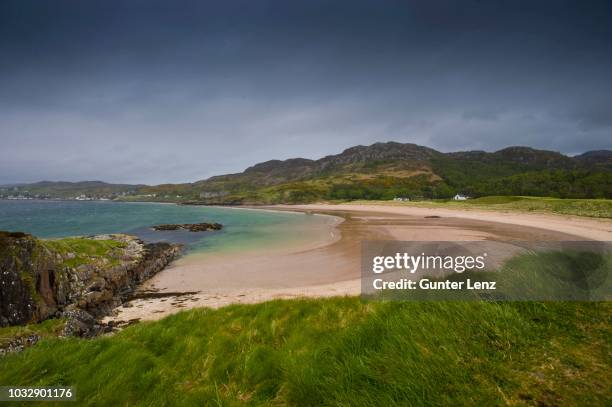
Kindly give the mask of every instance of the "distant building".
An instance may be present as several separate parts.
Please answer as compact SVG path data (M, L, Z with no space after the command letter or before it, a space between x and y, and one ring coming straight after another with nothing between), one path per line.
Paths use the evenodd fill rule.
M469 197L462 194L456 194L453 198L453 200L460 201L469 199Z

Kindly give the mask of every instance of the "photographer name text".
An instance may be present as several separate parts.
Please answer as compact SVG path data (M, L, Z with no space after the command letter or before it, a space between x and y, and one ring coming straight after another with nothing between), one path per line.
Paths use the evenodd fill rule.
M451 281L449 280L435 281L425 278L416 281L408 279L402 279L395 281L386 281L380 278L373 280L373 288L377 290L414 290L418 289L429 290L496 290L496 282L492 281L473 281L468 278L466 281Z

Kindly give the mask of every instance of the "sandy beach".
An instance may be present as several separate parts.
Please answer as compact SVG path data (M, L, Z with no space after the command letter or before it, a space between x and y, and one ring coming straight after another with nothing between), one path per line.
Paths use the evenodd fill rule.
M271 247L263 251L193 255L178 260L143 285L140 298L135 299L116 310L115 315L107 317L104 321L155 320L187 308L202 307L216 308L236 303L253 303L274 299L304 297L323 297L343 295L358 295L360 291L360 267L361 241L368 240L446 241L510 240L527 241L591 240L612 241L612 221L587 218L525 213L414 207L407 205L314 204L289 206L285 205L270 207L265 209L293 211L331 215L337 217L321 233L318 241L297 247Z

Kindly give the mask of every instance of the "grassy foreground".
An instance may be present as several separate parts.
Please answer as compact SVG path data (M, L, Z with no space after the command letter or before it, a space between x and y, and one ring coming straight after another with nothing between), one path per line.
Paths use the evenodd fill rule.
M10 355L0 360L0 385L73 385L80 405L372 405L492 405L507 404L530 405L609 405L612 384L611 353L611 305L606 303L363 302L356 298L330 299L275 301L254 305L236 305L216 310L200 309L183 312L157 322L136 324L113 336L94 339L47 339L20 354Z
M470 199L463 201L441 200L401 202L387 201L355 201L351 203L360 204L405 205L440 208L476 209L495 210L510 210L528 212L535 212L604 218L612 218L612 200L608 199L567 199L544 197L514 196L489 196L475 199Z

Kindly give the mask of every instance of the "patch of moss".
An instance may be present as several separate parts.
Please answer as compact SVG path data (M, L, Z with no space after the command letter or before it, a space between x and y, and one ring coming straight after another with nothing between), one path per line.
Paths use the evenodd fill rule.
M40 302L41 298L36 289L36 285L32 275L33 274L23 271L20 272L20 277L23 282L27 285L32 299L36 302Z
M105 259L108 261L108 265L113 266L119 264L119 255L121 250L127 246L127 243L111 239L103 240L98 240L76 237L48 240L43 241L44 246L50 250L61 255L63 260L60 266L74 268L84 264L90 264L99 263Z

